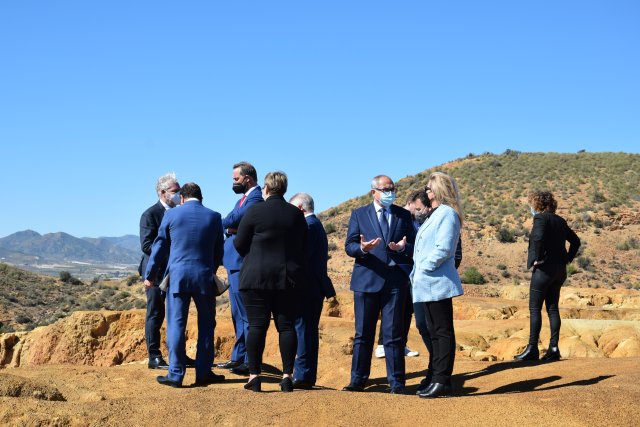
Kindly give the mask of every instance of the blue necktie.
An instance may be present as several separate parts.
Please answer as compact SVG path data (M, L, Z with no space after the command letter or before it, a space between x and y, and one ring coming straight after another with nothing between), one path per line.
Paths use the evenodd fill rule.
M380 217L379 219L383 237L386 243L388 241L389 229L388 217L387 210L384 208L381 209Z

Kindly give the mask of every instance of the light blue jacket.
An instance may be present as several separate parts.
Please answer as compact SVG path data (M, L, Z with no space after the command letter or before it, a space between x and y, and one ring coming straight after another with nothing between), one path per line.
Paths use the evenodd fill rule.
M463 291L458 273L455 267L454 256L460 234L460 220L455 210L448 205L440 205L420 228L416 237L413 256L414 264L410 277L412 286L413 302L424 302L437 301L462 295Z

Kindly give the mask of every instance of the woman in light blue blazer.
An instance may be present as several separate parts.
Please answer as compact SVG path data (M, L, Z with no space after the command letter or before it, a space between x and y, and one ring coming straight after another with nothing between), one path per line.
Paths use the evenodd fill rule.
M430 398L447 395L451 390L451 378L455 355L455 340L452 298L463 294L461 282L455 266L454 258L463 220L463 216L457 184L453 178L441 172L436 172L430 175L426 190L432 209L432 213L419 229L416 237L413 256L414 264L411 276L413 300L415 304L422 303L433 345L432 371L428 372L424 387L418 390L418 396L425 398Z

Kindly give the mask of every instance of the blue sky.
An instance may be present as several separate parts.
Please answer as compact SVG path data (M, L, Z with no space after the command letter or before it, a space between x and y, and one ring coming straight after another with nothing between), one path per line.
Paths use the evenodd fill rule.
M226 215L238 197L231 191L232 163L245 159L255 164L260 180L269 170L284 170L290 177L289 193L305 190L314 196L318 212L367 192L371 177L384 172L396 180L470 153L501 152L508 148L523 151L640 151L640 1L407 1L391 2L363 1L184 1L0 1L0 144L6 203L0 223L0 237L28 228L43 233L63 231L79 237L137 235L140 213L156 201L154 187L157 176L175 170L181 182L195 181L203 188L204 204Z

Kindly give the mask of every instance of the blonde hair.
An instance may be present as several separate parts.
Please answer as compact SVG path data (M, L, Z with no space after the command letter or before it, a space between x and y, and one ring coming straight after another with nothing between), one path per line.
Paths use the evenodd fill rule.
M428 182L428 186L433 193L436 200L441 204L447 205L455 210L459 217L461 226L464 220L464 214L457 184L454 178L442 172L433 172L430 176Z
M268 187L269 195L277 195L282 196L286 193L288 185L288 180L287 176L284 172L280 171L275 171L267 173L264 179L264 185Z

